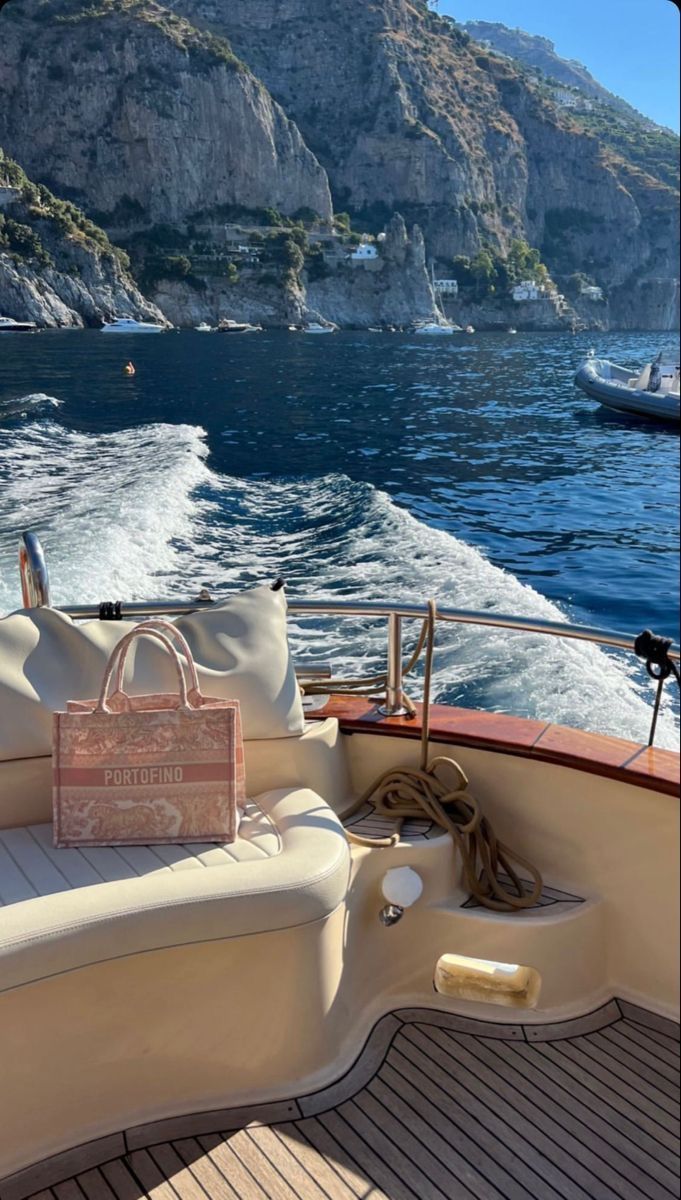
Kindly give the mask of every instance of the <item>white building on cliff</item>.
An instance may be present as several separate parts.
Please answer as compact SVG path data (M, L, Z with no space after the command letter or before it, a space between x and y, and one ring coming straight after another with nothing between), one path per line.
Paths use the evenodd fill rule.
M370 262L378 259L378 251L375 245L368 243L362 243L356 247L349 257L354 262Z
M532 280L524 280L514 286L512 290L512 295L515 302L537 301L541 299L545 296L546 290L544 286L539 284Z
M445 296L454 297L458 296L458 281L455 279L434 279L433 284L434 290L436 294Z
M599 301L603 299L603 290L601 287L593 285L588 285L581 288L580 294L587 299L594 301Z

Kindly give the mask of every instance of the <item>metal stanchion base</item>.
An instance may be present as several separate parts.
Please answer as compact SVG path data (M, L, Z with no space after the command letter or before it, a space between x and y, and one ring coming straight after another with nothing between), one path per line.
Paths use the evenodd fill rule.
M381 716L389 717L404 716L410 715L410 710L401 705L392 708L384 704L378 707L378 711Z

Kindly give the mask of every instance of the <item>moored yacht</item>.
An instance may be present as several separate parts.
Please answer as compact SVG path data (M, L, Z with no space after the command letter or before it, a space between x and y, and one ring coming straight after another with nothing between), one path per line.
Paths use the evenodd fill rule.
M230 319L221 319L217 327L216 332L221 333L250 333L262 331L262 326L258 325L254 325L247 322L240 322Z
M412 330L415 334L431 336L446 336L460 331L460 327L452 324L443 318L439 321L425 321L414 325Z
M18 321L12 318L0 316L0 333L35 332L38 328L34 322L26 321Z
M166 327L159 323L141 321L130 317L120 317L104 324L101 329L102 333L112 334L147 333L160 333L165 331Z
M303 326L302 332L316 335L333 333L337 331L337 327L332 324L323 324L312 320Z
M4 1200L59 1196L275 1196L311 1200L373 1196L398 1200L504 1197L662 1197L676 1194L675 1070L678 1066L678 753L538 721L429 703L437 629L451 623L591 642L642 656L653 678L678 673L679 650L667 640L425 605L286 598L280 583L213 599L51 607L47 567L39 543L30 533L20 543L23 609L0 620L0 1192ZM71 700L98 695L108 654L136 622L160 614L173 619L195 658L202 689L241 702L249 799L234 843L54 848L51 827L51 714ZM295 618L388 619L387 670L364 681L332 679L327 666L290 660L286 610ZM127 692L168 692L178 684L149 638L138 647ZM412 703L402 669L402 629L413 621L425 656L424 703Z

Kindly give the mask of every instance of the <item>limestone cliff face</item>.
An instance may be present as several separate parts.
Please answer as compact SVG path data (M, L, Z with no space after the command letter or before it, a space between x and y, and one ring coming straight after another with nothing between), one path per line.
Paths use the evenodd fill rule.
M511 117L499 106L496 88L453 28L421 11L424 6L405 0L382 0L369 4L356 0L235 0L172 0L174 8L198 23L225 34L294 119L329 174L337 207L374 208L389 216L395 209L423 224L429 252L446 255L476 251L482 231L501 241L507 233L520 231L519 210L526 186L525 167L520 152L520 134ZM504 224L498 212L498 193L517 215Z
M327 177L294 125L259 82L219 39L201 33L162 9L134 0L107 1L91 6L26 0L10 20L4 19L0 59L3 101L0 111L0 142L29 172L106 219L106 214L133 213L145 224L184 222L191 215L225 205L277 208L288 214L307 206L327 218L332 208Z
M539 87L513 63L474 43L453 22L428 11L425 0L167 0L165 7L154 0L23 0L2 10L0 142L37 177L80 203L107 228L218 223L229 209L275 208L290 215L307 208L329 219L333 204L363 218L376 232L398 211L423 229L427 257L446 262L458 255L475 254L485 241L504 252L515 236L539 247L551 272L560 276L583 270L612 295L611 316L648 327L664 313L673 321L674 304L662 301L678 275L678 192L609 149L549 103ZM310 293L332 307L335 285L339 313L364 304L361 285L340 275L310 286ZM390 290L400 287L399 271L394 270Z
M285 288L242 277L236 285L214 278L205 281L205 287L199 290L182 280L160 280L154 288L153 299L174 325L181 328L191 328L203 322L214 325L224 318L277 328L300 324L306 319L307 309L304 289L298 285Z
M342 327L377 325L406 325L416 319L428 319L435 314L435 302L425 264L425 249L421 231L416 227L409 236L403 218L397 214L390 223L379 259L367 265L346 263L338 267L321 280L309 281L304 271L301 277L276 285L260 282L253 273L241 275L237 284L208 278L200 289L185 281L161 280L154 290L154 300L175 326L191 327L203 321L216 325L221 318L285 327L311 320L329 321Z
M166 319L157 307L144 298L129 278L96 255L83 255L81 274L77 273L74 259L62 263L61 268L38 269L29 263L18 263L7 255L0 254L0 314L19 320L33 321L40 327L78 327L101 324L103 320L115 316L127 316L164 323Z
M375 214L377 220L396 209L423 226L428 254L443 259L476 252L485 239L504 249L515 235L543 248L545 261L556 272L586 271L607 289L648 277L674 278L678 273L677 192L618 157L551 105L514 63L497 57L472 41L452 23L428 12L422 0L228 0L172 0L174 7L199 25L224 33L294 119L329 174L336 206ZM645 289L636 288L643 326L650 320Z
M435 315L435 302L425 265L425 248L422 233L416 226L409 237L402 216L397 215L390 223L380 259L374 266L345 266L325 279L307 285L307 305L310 316L324 318L341 326L392 325L406 325L416 319L428 319Z

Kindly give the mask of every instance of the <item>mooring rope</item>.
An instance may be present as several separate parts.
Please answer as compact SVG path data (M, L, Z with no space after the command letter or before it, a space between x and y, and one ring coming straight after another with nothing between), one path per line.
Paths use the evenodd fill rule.
M426 817L449 832L461 857L466 885L471 895L483 906L496 912L516 912L533 906L542 894L542 878L536 868L525 858L497 839L489 820L482 815L478 802L468 790L468 779L460 765L448 756L437 756L429 761L430 703L435 634L436 604L432 599L428 606L428 615L407 669L414 666L426 646L420 758L418 768L398 767L383 772L359 798L345 817L353 815L370 802L377 814L395 820L395 834L383 839L365 838L346 829L348 840L355 844L371 847L397 845L406 819ZM514 867L524 868L533 880L529 893ZM386 677L377 675L371 679L371 691ZM509 877L511 886L499 880L500 871ZM353 686L352 695L370 694L365 688L361 691ZM369 681L353 680L350 684L366 685ZM332 683L326 680L325 690L334 690ZM314 690L323 690L317 683Z

